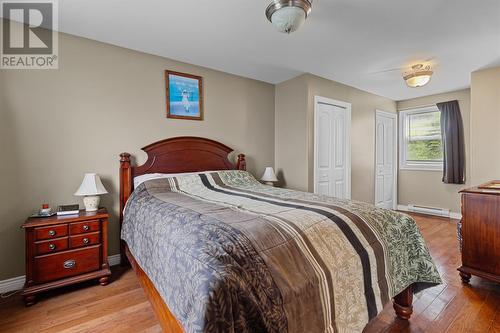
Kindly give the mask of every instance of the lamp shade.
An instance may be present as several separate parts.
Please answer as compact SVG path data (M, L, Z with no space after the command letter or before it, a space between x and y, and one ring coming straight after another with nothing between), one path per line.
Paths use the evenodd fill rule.
M278 180L276 177L274 170L272 167L266 167L265 171L262 177L261 178L262 181L267 182L277 182Z
M95 173L86 173L82 182L79 188L74 195L77 196L87 196L100 195L108 193L103 185L99 176Z

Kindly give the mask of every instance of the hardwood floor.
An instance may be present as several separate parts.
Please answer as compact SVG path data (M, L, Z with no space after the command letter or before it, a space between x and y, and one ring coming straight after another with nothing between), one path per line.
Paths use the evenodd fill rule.
M133 271L113 266L112 282L103 288L96 283L86 283L53 291L40 296L38 303L30 308L25 308L19 295L0 300L0 332L161 332L160 328ZM416 295L414 299L414 314L409 322L396 319L391 305L387 306L382 313L367 326L365 333L380 332L428 332L432 333L445 332L500 332L500 284L495 284L472 276L471 285L462 285L457 271L460 261L456 238L456 223L447 219L414 215L445 283Z
M461 262L456 233L456 221L442 218L411 214L415 219L422 233L433 258L444 281L443 284L426 290L414 296L413 313L410 321L403 321L395 318L393 313L392 306L388 305L381 314L366 326L365 332L427 332L431 333L446 332L450 333L461 332L500 332L500 285L473 276L469 285L463 285L456 269Z

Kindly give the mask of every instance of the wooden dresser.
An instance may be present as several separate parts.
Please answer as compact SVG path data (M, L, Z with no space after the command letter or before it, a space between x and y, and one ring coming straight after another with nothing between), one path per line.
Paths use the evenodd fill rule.
M463 282L468 283L472 275L474 275L500 283L500 190L486 189L480 188L487 184L482 185L461 191L462 195L462 266L458 269Z
M107 285L110 273L107 257L107 227L109 215L105 209L101 209L96 212L90 212L80 211L79 215L57 216L45 218L30 218L21 226L25 229L26 245L26 282L22 293L26 306L34 304L36 294L48 290L92 279L99 279L100 285Z

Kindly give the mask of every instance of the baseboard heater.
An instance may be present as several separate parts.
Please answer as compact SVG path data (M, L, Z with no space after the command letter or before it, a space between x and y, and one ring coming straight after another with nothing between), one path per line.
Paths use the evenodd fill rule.
M450 210L448 209L418 205L409 204L407 207L409 212L413 212L425 214L434 215L444 217L450 217Z

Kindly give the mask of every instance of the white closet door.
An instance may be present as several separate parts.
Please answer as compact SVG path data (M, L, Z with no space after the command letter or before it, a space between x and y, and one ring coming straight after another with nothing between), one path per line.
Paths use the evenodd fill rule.
M317 97L315 105L315 193L346 199L350 199L350 142L349 137L350 115L350 104L348 109L346 103L330 100L326 101Z
M376 150L375 191L375 203L377 207L392 209L396 209L396 168L397 158L396 153L397 149L396 114L387 113L381 111L377 111L376 118Z

